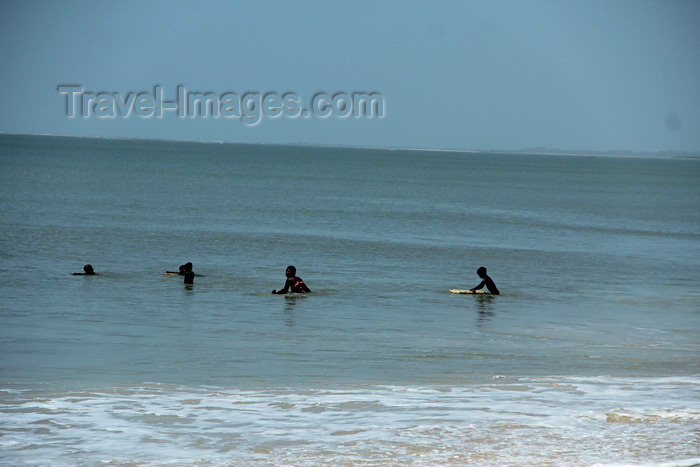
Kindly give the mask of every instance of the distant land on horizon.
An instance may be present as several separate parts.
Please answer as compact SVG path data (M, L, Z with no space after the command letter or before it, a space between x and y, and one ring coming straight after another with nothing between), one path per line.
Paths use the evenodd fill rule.
M587 150L568 150L545 148L528 148L514 153L538 154L550 154L554 155L558 154L567 155L614 156L645 157L670 157L681 158L685 157L694 158L700 157L700 151L693 152L689 151L668 150L658 151L644 151L622 150L607 150L603 151ZM495 152L504 152L502 151L492 151Z
M374 146L312 143L304 142L270 143L258 142L213 141L193 140L175 140L152 138L109 136L75 135L65 135L34 133L15 133L0 131L0 135L15 136L50 137L96 139L102 140L109 139L124 141L155 141L177 143L224 144L259 146L292 146L324 148L322 147L356 149L379 150L433 151L463 153L525 154L586 156L655 157L686 158L700 158L700 150L695 152L674 150L650 151L616 150L570 150L541 147L526 148L517 150L491 149L468 149L446 148Z

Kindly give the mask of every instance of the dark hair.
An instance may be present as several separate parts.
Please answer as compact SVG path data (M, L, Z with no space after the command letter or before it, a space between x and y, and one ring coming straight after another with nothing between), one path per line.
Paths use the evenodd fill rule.
M296 269L295 267L290 265L290 266L286 267L288 268L286 269L290 271L292 275L295 275L296 273Z
M477 275L486 274L487 271L485 267L482 266L477 269Z

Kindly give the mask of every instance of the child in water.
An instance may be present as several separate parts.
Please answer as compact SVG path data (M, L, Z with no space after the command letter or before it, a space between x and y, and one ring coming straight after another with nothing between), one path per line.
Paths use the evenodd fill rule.
M477 290L481 289L485 286L490 293L494 295L499 295L500 293L496 286L494 282L487 274L487 270L484 266L477 269L477 274L483 281L478 285L470 290L473 292Z
M285 273L287 279L285 283L284 288L280 290L273 290L272 293L274 294L299 293L307 293L311 292L302 279L296 276L296 268L293 266L288 266Z

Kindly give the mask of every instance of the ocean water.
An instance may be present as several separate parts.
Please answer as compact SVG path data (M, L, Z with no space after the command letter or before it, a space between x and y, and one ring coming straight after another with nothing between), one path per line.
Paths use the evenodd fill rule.
M412 465L691 466L700 461L700 159L591 157L323 147L220 144L0 135L0 254L4 279L0 283L0 465L288 465L309 466ZM499 296L455 295L447 289L475 287L479 266L485 266L501 291ZM294 264L313 294L285 296L269 294L283 285L286 266ZM194 263L195 284L184 285L181 277L162 274L188 261ZM99 275L74 276L89 262Z

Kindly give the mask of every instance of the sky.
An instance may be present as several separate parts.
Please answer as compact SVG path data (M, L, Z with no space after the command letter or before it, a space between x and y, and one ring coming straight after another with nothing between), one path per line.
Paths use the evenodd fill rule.
M485 150L523 150L533 148L600 151L700 151L700 2L670 0L446 1L402 2L250 1L223 2L149 1L0 2L0 132L183 140Z

